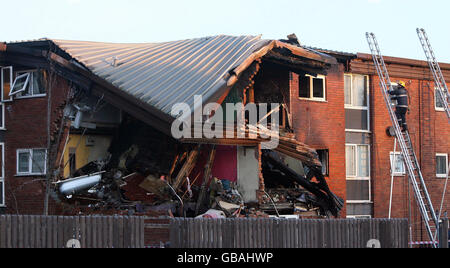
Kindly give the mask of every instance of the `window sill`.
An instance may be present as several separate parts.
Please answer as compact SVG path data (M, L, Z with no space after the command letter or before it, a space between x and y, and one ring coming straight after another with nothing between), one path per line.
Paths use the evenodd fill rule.
M401 173L392 175L390 176L397 177L405 177L406 176L406 172L405 174L399 174Z
M323 99L318 99L304 98L300 97L298 98L299 100L308 101L322 103L328 103L328 101Z
M350 132L359 133L363 133L372 134L372 131L366 130L359 130L345 129L345 132Z
M358 106L345 106L345 109L354 110L367 110L368 112L369 108L370 107Z
M447 179L447 175L436 175L436 178L439 179Z
M25 96L19 97L15 97L16 100L25 99L40 98L44 98L48 95L44 94L40 94L42 95Z
M374 204L374 202L372 201L357 201L347 200L346 203L349 204Z
M445 108L435 108L435 111L438 112L445 112Z
M14 175L14 177L44 177L47 175L45 174L18 174Z

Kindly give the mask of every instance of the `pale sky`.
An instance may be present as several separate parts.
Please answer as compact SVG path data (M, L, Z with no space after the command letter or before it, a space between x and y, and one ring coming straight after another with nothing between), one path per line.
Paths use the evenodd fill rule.
M262 34L264 39L284 39L288 34L296 33L303 45L347 52L370 52L364 34L368 31L376 33L383 55L421 59L426 59L415 31L417 27L425 28L439 61L450 63L450 49L449 20L450 0L324 0L320 1L304 0L161 0L19 0L10 1L1 0L1 17L0 40L5 41L29 40L45 37L57 39L130 43L170 41L223 34L234 35L257 35Z

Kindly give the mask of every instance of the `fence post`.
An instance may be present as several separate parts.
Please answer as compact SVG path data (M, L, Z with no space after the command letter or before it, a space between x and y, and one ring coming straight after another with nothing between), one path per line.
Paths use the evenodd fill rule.
M439 226L439 247L442 248L449 248L449 222L448 218L442 219Z

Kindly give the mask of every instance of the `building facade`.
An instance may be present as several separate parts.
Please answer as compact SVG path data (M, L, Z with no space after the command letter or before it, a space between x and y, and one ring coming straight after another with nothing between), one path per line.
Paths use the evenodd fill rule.
M339 216L350 218L409 218L415 240L428 240L408 181L401 155L394 150L394 138L388 135L388 128L392 125L382 96L378 78L370 55L318 50L336 59L337 64L330 64L326 72L313 74L304 69L299 70L295 64L289 65L281 49L259 57L263 59L241 69L250 71L239 77L238 90L243 90L240 101L257 103L267 101L267 96L284 104L282 120L283 130L300 142L316 149L322 164L322 171L332 191L347 202ZM47 175L46 164L50 153L61 159L61 171L66 178L82 166L103 155L114 136L99 131L85 137L80 133L74 133L71 140L67 140L68 150L47 152L50 143L64 144L64 140L58 140L58 132L64 125L61 120L73 83L78 82L90 90L98 92L96 96L110 96L108 91L98 89L107 82L86 75L82 77L62 72L52 80L48 78L51 65L33 50L22 50L13 46L11 50L0 55L2 95L0 138L2 162L2 173L0 179L0 213L42 214L44 210ZM433 78L426 62L401 58L385 57L392 81L401 80L407 82L410 100L410 111L407 116L410 133L435 209L440 208L448 171L450 144L448 119L434 87ZM248 200L257 201L265 191L261 163L261 149L254 143L242 142L234 145L233 159L235 178L241 181L248 177L253 177L251 183L242 183L242 187L249 191ZM121 99L110 97L108 102L151 125L160 121L143 115L141 107ZM16 92L11 91L12 82L21 77L29 85ZM66 213L50 197L50 214ZM441 64L446 80L450 82L450 64ZM95 157L90 157L93 146L89 143L104 144L101 151L96 151ZM450 203L450 196L447 192L443 204L443 211L447 211ZM121 123L121 119L105 122L104 131L108 126ZM221 101L230 96L230 87L227 94L221 91ZM13 67L5 63L10 61L16 63ZM258 59L258 55L252 54L252 60ZM37 42L26 47L39 46ZM70 57L59 52L68 61ZM76 149L81 142L81 151ZM226 166L221 170L230 171ZM219 146L219 150L228 151ZM116 63L109 63L113 68ZM54 81L49 84L44 81Z
M314 148L328 150L330 184L346 198L346 218L409 218L415 241L424 241L428 239L415 198L410 185L399 147L395 150L395 139L388 134L388 128L392 125L371 55L363 54L352 54L321 50L340 59L340 67L332 70L325 78L324 88L322 82L305 87L298 77L294 75L291 84L292 104L297 125L296 129L299 140L311 144ZM449 211L450 196L447 190L443 201L445 181L447 177L450 148L450 141L449 137L450 125L439 96L435 90L433 77L427 62L393 57L384 57L392 82L405 81L409 92L410 110L407 115L407 120L411 137L435 210ZM447 82L450 78L450 64L440 64ZM297 94L299 90L304 92L310 90L312 95ZM341 177L346 177L346 182L338 181Z

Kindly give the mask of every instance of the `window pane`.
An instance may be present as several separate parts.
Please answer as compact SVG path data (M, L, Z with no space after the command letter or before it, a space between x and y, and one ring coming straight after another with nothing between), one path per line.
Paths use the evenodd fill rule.
M352 83L353 89L353 106L355 106L362 107L360 106L366 107L368 106L367 97L367 80L366 76L358 75L354 75L353 78L353 85Z
M41 71L35 71L37 72L33 72L33 78L32 83L33 95L45 94L46 93L44 85L43 72Z
M353 130L363 130L365 131L369 130L368 114L368 110L362 110L346 109L346 129Z
M351 201L370 201L370 186L370 181L368 180L348 180L347 183L347 199Z
M354 177L356 176L356 172L355 153L355 147L353 146L346 146L346 167L347 171L346 172L348 177Z
M0 180L5 177L4 172L4 164L5 164L3 159L4 151L4 146L2 145L0 145Z
M369 216L373 215L373 205L371 204L347 204L347 215L350 216L360 216L365 215Z
M359 160L358 171L358 177L370 177L370 173L369 152L369 146L358 146L358 156Z
M3 187L3 183L4 182L0 181L0 205L4 205L4 194Z
M345 78L344 84L345 88L345 103L346 105L350 105L352 104L351 97L352 99L351 89L351 85L352 77L350 75L346 75L344 76Z
M46 150L33 150L33 156L32 169L32 173L39 174L44 174L45 172L45 167L46 163L45 162L45 158Z
M3 81L2 88L3 86L3 99L1 100L10 100L11 98L9 95L10 93L12 81L11 80L12 75L11 72L12 68L10 67L6 68L3 68L1 73Z
M321 78L313 78L313 97L316 98L325 98L324 86L325 80Z
M30 83L29 82L30 75L24 75L27 73L18 73L16 79L14 86L12 90L13 93L23 90L25 85L26 85L26 88L25 90L26 92L29 87ZM19 93L18 92L17 96L21 95L23 92L23 91Z
M304 98L309 98L311 97L310 92L310 77L308 76L302 76L304 77L299 77L299 97Z
M0 105L0 127L2 128L6 126L4 126L3 117L4 105L2 102Z
M30 172L29 167L30 156L29 152L20 152L19 154L18 167L18 171L21 173L28 173Z
M401 154L396 154L395 156L395 160L392 158L394 158L394 154L392 152L390 158L391 163L394 162L394 165L393 170L394 174L405 174L406 171L404 162L403 157Z
M440 93L439 94L439 89L436 89L435 91L436 107L439 108L444 108L444 105L443 100Z
M437 156L436 160L437 166L437 175L444 175L446 176L448 172L447 171L447 157L443 156Z

